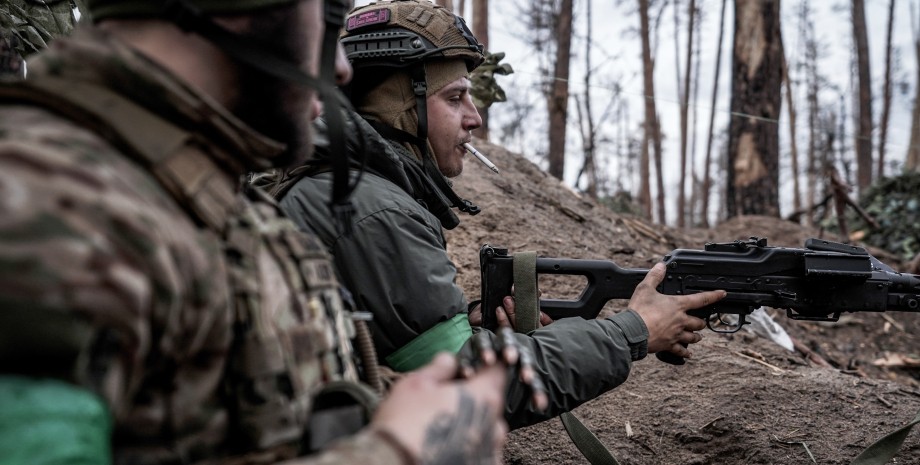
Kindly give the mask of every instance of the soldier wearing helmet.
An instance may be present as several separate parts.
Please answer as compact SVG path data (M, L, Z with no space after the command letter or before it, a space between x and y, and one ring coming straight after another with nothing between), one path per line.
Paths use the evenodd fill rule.
M456 269L447 254L443 228L451 229L460 222L453 208L472 215L479 207L455 194L447 178L458 175L463 167L463 145L482 122L470 99L468 73L482 62L482 49L461 18L426 0L393 0L373 3L349 12L341 41L356 75L346 90L359 116L349 129L353 177L361 176L351 198L354 209L350 234L341 233L327 213L326 193L332 180L327 151L319 145L317 157L297 173L300 179L279 189L282 207L301 228L315 233L332 253L339 277L354 293L358 307L373 313L371 328L378 352L395 371L408 371L428 361L437 351L467 351L480 316L477 305L470 306L455 281ZM672 351L685 358L691 354L683 345L699 341L703 322L684 313L720 298L717 293L678 297L658 295L655 280L663 276L658 269L639 288L630 303L631 310L606 319L591 320L567 319L514 337L534 357L534 367L547 382L548 410L534 409L540 404L523 383L512 382L506 405L506 418L512 428L528 425L562 413L624 382L634 361L644 358L647 352ZM509 296L498 313L503 319L513 318L514 302Z
M358 326L345 306L326 251L316 237L298 232L263 191L239 185L245 172L301 162L311 152L310 123L321 94L329 111L337 110L333 78L344 84L350 71L344 59L334 66L335 44L345 7L337 0L87 0L94 21L30 60L27 80L0 85L0 238L0 463L182 464L187 463L367 463L371 464L484 463L495 458L507 429L500 415L507 369L495 363L459 381L454 357L440 357L397 385L372 414L376 393L361 382L373 364L357 362L351 340Z

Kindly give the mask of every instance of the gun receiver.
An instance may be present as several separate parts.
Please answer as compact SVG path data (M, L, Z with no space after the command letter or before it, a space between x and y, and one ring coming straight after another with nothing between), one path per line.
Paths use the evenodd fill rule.
M767 246L766 238L753 238L725 243L706 243L704 250L677 249L664 257L668 273L658 289L662 294L681 295L721 289L727 291L727 297L712 306L693 310L688 313L706 320L710 329L719 332L736 332L747 322L744 318L760 306L786 309L788 318L817 321L836 321L843 312L920 311L920 276L896 272L873 257L864 248L817 239L808 239L803 249ZM610 299L628 299L647 273L646 269L624 269L609 261L599 260L563 259L537 257L536 274L582 275L587 279L587 285L576 300L540 299L540 309L554 319L577 316L587 319L595 317ZM480 250L483 326L493 329L496 324L495 311L505 296L510 295L513 282L513 258L506 249L485 244ZM723 321L721 315L738 315L738 321L726 329L714 328L713 323Z

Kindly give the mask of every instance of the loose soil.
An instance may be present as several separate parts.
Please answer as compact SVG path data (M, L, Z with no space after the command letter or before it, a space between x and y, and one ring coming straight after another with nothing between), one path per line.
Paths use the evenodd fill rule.
M797 342L800 350L793 352L745 331L725 336L706 330L702 342L692 347L694 356L685 366L674 367L651 357L635 364L628 382L573 411L607 445L622 464L845 464L879 437L910 421L920 410L920 367L911 363L920 358L920 313L848 314L835 323L804 323L787 319L783 311L769 311ZM507 247L513 252L531 250L548 257L609 259L626 268L648 268L673 248L702 248L704 242L767 237L771 245L802 247L805 239L823 234L774 217L741 217L709 229L678 230L656 225L632 216L617 214L588 198L578 195L522 157L481 141L474 142L503 172L497 176L470 157L455 184L457 191L483 208L479 216L462 218L461 226L448 233L448 249L459 270L458 281L470 298L478 298L479 286L478 248L485 243ZM586 464L557 419L512 432L504 456L505 464ZM582 283L574 280L540 280L544 297L574 297ZM920 431L912 432L893 464L920 464ZM903 265L877 249L872 253L896 268ZM626 301L611 302L605 312L624 309ZM880 366L885 359L896 366Z

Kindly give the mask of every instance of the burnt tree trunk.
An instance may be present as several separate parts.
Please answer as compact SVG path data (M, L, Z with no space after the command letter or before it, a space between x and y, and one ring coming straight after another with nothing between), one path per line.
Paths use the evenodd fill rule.
M780 42L780 0L735 0L735 37L733 61L731 110L733 114L730 124L728 180L726 195L727 213L729 217L751 214L779 216L778 181L778 119L781 107L782 53Z

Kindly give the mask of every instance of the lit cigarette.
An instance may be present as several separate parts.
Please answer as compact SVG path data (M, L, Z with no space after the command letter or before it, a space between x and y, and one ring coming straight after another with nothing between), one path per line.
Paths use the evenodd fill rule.
M468 143L463 143L463 147L469 152L473 155L494 172L499 173L498 168L487 158L480 152Z

